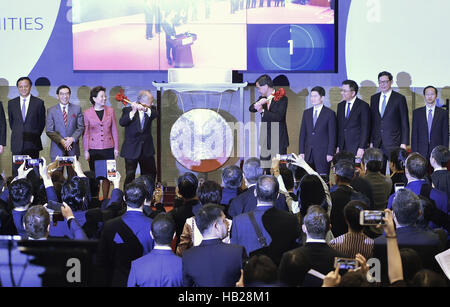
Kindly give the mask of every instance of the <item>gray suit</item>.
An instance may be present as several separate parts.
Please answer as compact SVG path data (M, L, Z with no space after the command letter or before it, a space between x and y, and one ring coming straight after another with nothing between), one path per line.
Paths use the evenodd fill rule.
M46 124L46 133L52 141L50 152L51 161L54 161L56 157L65 155L72 156L80 156L79 138L84 133L84 123L83 114L80 106L69 103L68 108L67 123L67 127L65 127L64 119L60 103L48 109ZM66 137L73 137L75 141L72 145L72 149L66 153L60 141Z

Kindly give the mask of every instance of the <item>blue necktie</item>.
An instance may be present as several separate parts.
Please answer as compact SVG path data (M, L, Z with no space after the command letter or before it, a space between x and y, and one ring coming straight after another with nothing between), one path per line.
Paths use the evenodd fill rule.
M383 95L384 98L382 104L381 117L383 117L385 112L386 106L386 95Z
M313 118L313 127L315 127L317 120L318 117L317 116L318 110L315 110Z
M23 102L21 110L22 114L23 120L25 123L26 117L26 99L23 99Z
M348 119L350 114L351 108L351 103L349 102L347 106L346 119Z
M432 109L429 109L427 120L428 124L428 138L430 141L431 131L432 124L433 118Z
M145 129L144 128L145 121L146 113L144 113L142 118L141 125L141 130Z

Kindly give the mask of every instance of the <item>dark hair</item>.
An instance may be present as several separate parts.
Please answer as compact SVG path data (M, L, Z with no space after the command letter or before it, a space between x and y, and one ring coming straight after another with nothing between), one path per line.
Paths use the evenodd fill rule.
M389 160L394 164L395 168L395 169L400 171L405 169L405 163L408 156L408 152L404 149L400 147L394 149L390 152L390 156Z
M243 177L243 172L238 166L232 165L224 168L222 172L222 178L223 184L225 188L233 189L237 189L241 186Z
M401 248L400 251L401 258L403 270L404 278L406 282L410 282L418 271L420 271L423 267L422 261L419 255L416 250L409 248Z
M396 218L399 224L403 226L412 225L416 223L419 217L420 209L420 200L418 196L413 192L407 189L401 189L395 193L394 199L392 205L393 210Z
M62 186L61 195L62 201L67 203L73 211L87 210L83 199L87 196L87 187L84 181L79 177L76 176L72 178L67 180Z
M27 80L29 82L30 86L30 88L33 84L33 83L29 77L21 77L17 80L16 85L16 87L18 87L20 82L24 80Z
M176 227L174 220L166 212L160 213L153 219L151 227L152 234L156 243L162 245L167 245L172 242Z
M190 199L195 197L198 186L198 179L194 174L190 172L186 172L186 173L179 177L178 177L177 181L177 185L180 195L185 199Z
M436 94L437 95L438 95L438 91L436 87L430 85L426 87L425 87L423 91L423 95L427 94L426 93L426 90L430 88L434 89L434 90Z
M351 271L347 272L343 275L339 284L338 287L371 287L371 285L368 281L366 276L362 270L358 270L360 271Z
M389 79L389 81L392 81L393 79L393 75L390 73L386 71L382 71L384 72L380 72L378 75L378 79L379 79L383 76L387 76Z
M256 186L256 197L258 201L267 202L275 202L278 196L279 190L279 186L278 182L276 178L270 175L263 175L258 178Z
M288 168L280 166L280 174L283 180L283 182L287 191L289 191L294 188L294 177L292 171Z
M103 91L106 92L106 88L105 88L101 86L97 86L92 89L91 88L90 95L90 101L92 105L95 105L95 102L93 98L96 98L98 96L99 92Z
M89 182L89 188L90 196L93 197L98 197L99 193L100 181L95 175L95 172L91 171L88 171L84 172L84 173L87 178L88 178Z
M69 90L69 94L71 94L71 90L69 86L65 85L62 85L58 87L56 91L56 94L59 95L60 90L66 88Z
M206 204L200 208L195 216L195 221L198 228L201 234L205 234L203 233L216 221L221 217L223 211L221 206L214 204Z
M274 87L273 82L271 78L271 77L266 74L265 74L261 76L254 82L257 83L261 86L268 85L269 88L273 88Z
M199 200L203 205L209 203L220 204L222 199L222 187L217 183L214 181L208 180L204 182L198 187L197 194Z
M446 287L447 285L446 280L439 274L433 271L426 269L424 269L420 271L416 273L416 274L413 278L411 283L413 287Z
M145 185L137 183L132 182L125 187L124 194L126 205L132 208L138 208L142 206L147 198L147 194Z
M263 174L263 170L261 167L261 163L259 159L257 158L248 158L244 163L243 168L243 172L245 177L250 184L252 184L256 183L257 179Z
M27 212L24 217L25 229L29 238L35 239L39 239L43 238L47 235L48 229L50 222L50 217L48 211L44 207L39 205L40 206L34 206L27 210Z
M366 149L363 155L363 162L367 169L368 170L372 172L380 172L382 168L383 160L383 154L381 150L377 148L369 148L367 149Z
M278 269L278 279L280 283L284 286L289 287L298 287L303 285L304 280L307 273L312 267L307 256L303 252L296 250L291 250L284 253Z
M265 255L255 255L250 258L245 265L243 271L243 279L245 287L257 286L262 284L269 285L277 283L277 267L269 257Z
M322 183L319 178L315 175L305 175L300 183L300 189L299 202L301 205L300 212L302 216L305 216L309 207L316 205L322 205L326 199L326 195Z
M324 209L319 206L311 206L308 211L304 219L304 224L308 232L308 236L313 239L325 239L326 235L330 228L330 221L329 217L327 213Z
M350 228L356 232L358 232L362 231L364 227L360 225L360 212L366 210L368 210L369 206L364 202L354 200L356 201L350 201L344 208L344 216L346 221L349 225Z
M27 205L30 204L31 198L33 194L33 187L31 183L26 179L19 179L13 182L12 182L9 188L9 195L11 200L14 207L22 207Z
M357 94L359 90L359 86L358 85L355 81L351 80L346 80L342 82L342 85L349 85L350 89L350 90L355 92L355 94Z
M448 162L450 159L450 153L449 149L445 146L440 145L438 146L437 146L432 150L431 155L436 162L442 167L447 167Z
M326 96L326 92L324 88L320 86L315 86L317 87L312 88L310 92L316 91L314 92L316 92L322 97Z
M421 179L425 178L426 175L428 170L428 163L426 159L421 155L418 153L412 153L408 158L406 161L406 167L407 169L409 174L413 177L417 179Z
M340 151L334 155L333 158L332 163L335 165L340 161L342 160L350 162L354 164L355 160L355 155L349 152L344 151Z
M146 175L141 175L141 176L135 179L135 183L144 185L146 189L146 197L147 199L151 199L153 196L154 189L155 187L155 183L153 177L154 176Z
M355 174L355 169L354 164L350 162L345 160L340 160L335 166L335 173L340 181L346 183L350 183L352 180Z

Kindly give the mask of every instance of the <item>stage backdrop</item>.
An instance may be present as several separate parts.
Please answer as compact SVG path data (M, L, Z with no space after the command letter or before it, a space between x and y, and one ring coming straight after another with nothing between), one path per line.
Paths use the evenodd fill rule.
M327 88L327 104L335 110L341 99L339 88L342 81L348 78L354 79L362 86L360 97L368 101L371 95L377 91L377 73L385 69L394 74L395 84L407 98L410 110L423 104L422 88L430 83L442 89L439 94L441 104L450 97L450 93L447 68L450 64L448 53L450 44L446 39L450 21L446 15L450 8L450 2L437 0L423 2L404 0L360 0L356 1L340 0L338 7L337 73L286 73L290 83L286 88L289 99L288 119L290 142L289 151L297 152L299 129L303 110L311 106L308 99L309 90L317 84ZM0 37L2 44L0 51L0 98L6 112L8 100L18 95L15 83L18 77L28 75L38 86L33 87L32 94L43 98L47 109L57 103L55 90L59 85L66 84L72 87L72 102L81 105L84 110L90 106L88 100L90 88L100 84L108 88L109 104L115 108L117 117L121 115L121 106L112 98L122 87L131 99L135 99L140 89L149 89L157 96L151 81L167 81L167 71L75 71L73 61L72 0L48 0L42 1L24 0L19 2L0 1ZM234 95L226 107L230 120L259 121L258 117L233 107L239 104L238 96ZM174 92L165 92L163 96L164 110L176 114L181 111L181 104ZM1 155L0 170L10 174L10 135L8 126L8 138L5 153ZM250 86L245 91L245 104L249 105L256 97L254 87ZM265 71L256 71L249 73L244 71L244 81L252 82ZM45 149L42 154L49 158L49 141L45 133L42 138ZM163 131L170 131L170 123L163 118ZM184 170L180 166L171 164L165 167L176 168L175 174ZM124 44L116 46L118 53L122 49L135 47ZM254 147L245 155L258 155ZM123 162L119 159L119 170L124 175ZM214 172L209 178L219 179L219 172ZM123 130L120 128L120 137L123 142ZM273 78L279 73L270 73ZM166 178L169 182L175 178Z

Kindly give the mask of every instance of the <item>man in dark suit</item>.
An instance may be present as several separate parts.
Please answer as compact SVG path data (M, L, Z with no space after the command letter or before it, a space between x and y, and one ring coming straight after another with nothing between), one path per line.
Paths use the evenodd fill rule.
M397 240L400 249L405 248L411 248L417 251L423 262L424 267L432 270L436 269L436 263L434 256L440 252L440 242L438 234L420 228L415 225L420 214L420 199L414 192L406 188L398 191L395 195L392 206L394 213L394 219L396 226ZM384 235L375 239L374 250L374 258L380 259L382 272L382 281L387 281L386 246L386 238Z
M119 122L121 126L125 127L125 138L121 151L121 156L125 158L126 176L124 186L134 180L137 166L139 162L141 171L141 175L151 175L155 180L156 174L156 166L154 156L155 152L151 129L153 119L158 118L158 112L153 106L153 95L148 91L140 91L137 103L131 103L131 107L123 108L122 115Z
M371 147L379 148L383 151L384 159L382 172L385 173L387 161L391 151L397 147L401 147L405 149L409 143L409 117L408 108L405 96L397 92L392 90L393 78L391 73L385 71L378 74L378 80L381 92L376 94L371 97L371 122L372 126L371 133Z
M274 176L265 175L258 178L255 192L258 204L255 210L237 216L233 219L231 235L231 243L244 246L249 255L254 251L261 249L261 253L268 255L277 266L280 262L283 253L296 247L297 241L301 234L299 225L296 217L290 213L274 208L274 203L278 196L279 192L279 185L277 180ZM253 215L256 224L265 240L265 244L261 242L262 238L259 238L257 231L254 226L250 215Z
M46 124L46 118L44 101L30 94L32 85L32 81L27 77L20 77L16 84L19 91L19 96L13 99L8 102L8 110L9 122L11 130L11 150L13 155L28 155L32 158L35 159L39 158L39 153L42 149L41 136ZM17 165L13 163L13 174L17 176Z
M126 186L124 193L124 198L127 205L127 209L126 213L105 223L101 237L99 241L98 256L98 261L101 277L105 279L100 281L109 286L126 287L132 261L149 253L153 247L153 240L150 235L152 220L143 214L143 207L145 202L149 203L151 196L147 195L144 185L132 183Z
M166 214L161 212L153 221L151 228L151 235L154 239L155 245L152 251L148 254L132 262L130 273L128 279L128 287L182 287L182 259L174 254L170 246L175 232L175 222Z
M329 175L330 165L336 150L336 115L332 110L324 106L323 103L325 96L325 91L322 87L318 86L311 90L310 98L313 107L304 111L301 125L299 141L299 152L301 157L309 164L321 175Z
M199 230L203 237L202 243L198 246L189 249L184 252L182 260L183 270L183 286L188 287L234 287L236 283L240 278L243 263L246 259L246 253L245 248L239 245L231 244L225 244L221 241L228 235L228 223L224 214L220 206L211 204L208 204L200 208L195 218L196 223Z
M307 235L306 243L301 247L290 251L284 254L281 261L280 266L281 267L285 266L284 262L289 261L293 254L302 254L298 257L306 257L307 262L310 264L310 268L319 272L325 275L334 269L334 265L335 257L341 257L345 258L345 255L335 250L328 246L325 240L326 235L330 227L330 221L327 212L319 206L311 206L308 211L304 219L303 230ZM311 275L306 275L303 286L311 286L320 287L323 281Z
M3 104L0 100L0 153L1 155L4 151L4 147L6 146L6 137L7 139L6 132L6 119L4 110L3 105Z
M357 82L351 80L347 80L342 83L341 93L344 100L338 105L337 116L338 137L337 141L338 151L344 151L352 153L356 158L362 158L365 149L369 147L370 129L370 107L366 102L356 97L359 89Z
M450 173L447 168L448 162L450 159L450 153L449 148L441 145L433 149L432 153L431 151L430 163L434 170L431 176L433 185L437 189L447 194L448 199L450 199Z
M412 124L412 129L411 146L412 152L418 152L429 161L431 152L436 146L442 145L448 148L449 144L449 116L448 111L436 106L436 99L439 91L433 86L429 86L424 89L425 106L417 109L413 111Z
M261 114L261 131L260 129L261 160L266 164L263 168L270 168L272 158L277 154L286 154L289 144L289 140L286 119L286 114L288 106L288 99L284 92L284 89L280 89L279 91L275 91L272 79L267 75L261 75L256 81L256 87L260 95L257 102L253 104L249 107L249 111L253 113L257 112Z
M233 199L229 207L228 212L229 216L233 218L234 217L243 213L248 212L255 210L257 205L257 201L255 193L256 184L258 179L263 173L260 160L256 158L250 158L244 162L243 168L244 178L247 186L247 190L243 192ZM289 211L288 207L286 203L286 197L281 193L276 200L274 207L284 211Z

